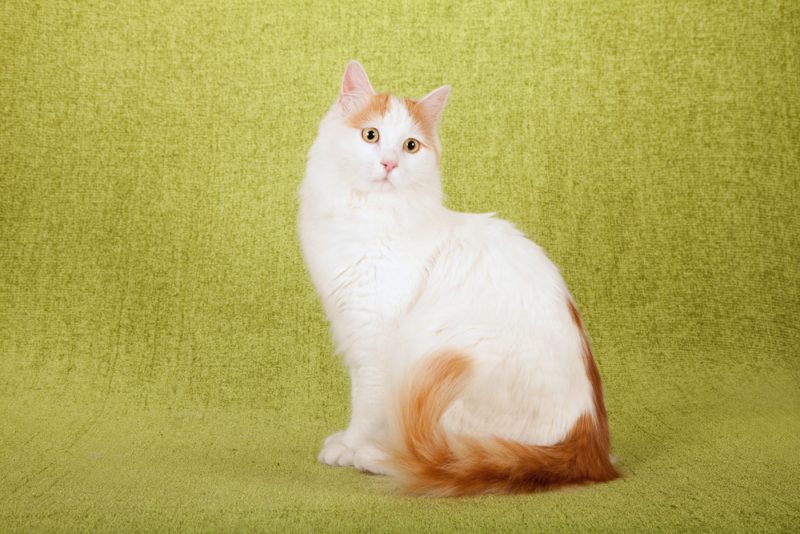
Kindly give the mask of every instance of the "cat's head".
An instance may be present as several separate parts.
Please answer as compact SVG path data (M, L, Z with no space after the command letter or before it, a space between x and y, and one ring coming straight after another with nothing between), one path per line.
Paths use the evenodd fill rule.
M375 92L363 67L356 61L350 61L346 67L337 101L323 120L315 147L317 154L315 164L323 172L340 182L339 187L348 187L359 193L411 193L440 195L439 172L440 144L437 131L442 112L450 90L449 86L441 86L419 100L414 100Z

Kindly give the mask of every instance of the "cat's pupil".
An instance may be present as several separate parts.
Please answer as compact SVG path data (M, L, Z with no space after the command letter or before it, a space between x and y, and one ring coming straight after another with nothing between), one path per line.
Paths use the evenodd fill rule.
M407 146L409 150L413 150L415 147L415 143L413 140L409 140L407 144Z
M367 135L368 139L372 139L375 137L375 133L374 130L369 130L367 133Z

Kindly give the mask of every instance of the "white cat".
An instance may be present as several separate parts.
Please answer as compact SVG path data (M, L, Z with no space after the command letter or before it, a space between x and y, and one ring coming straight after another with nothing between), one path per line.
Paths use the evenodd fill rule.
M300 238L308 270L330 321L334 342L349 368L352 387L352 419L347 429L327 437L318 459L322 463L399 476L410 491L441 495L531 491L572 483L611 480L619 475L610 460L610 440L599 375L578 313L559 271L539 248L508 223L487 214L461 214L442 206L437 126L451 87L444 85L417 101L375 92L360 64L352 60L345 70L339 98L321 122L318 136L310 151L306 173L300 192Z

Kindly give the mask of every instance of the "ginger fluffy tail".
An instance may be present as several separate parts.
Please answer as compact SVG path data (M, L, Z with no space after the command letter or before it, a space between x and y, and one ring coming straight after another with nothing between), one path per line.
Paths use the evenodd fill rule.
M521 493L545 490L564 485L613 480L620 476L609 459L610 447L606 417L599 385L594 383L596 415L583 414L563 440L553 446L539 446L520 443L501 438L475 438L457 435L447 435L440 421L443 414L465 386L472 364L469 356L458 352L446 352L424 361L413 374L411 385L399 400L400 446L390 452L390 460L406 490L414 494L437 496L459 496L486 493ZM598 374L592 357L587 368L587 375ZM585 340L584 349L590 359L591 353Z

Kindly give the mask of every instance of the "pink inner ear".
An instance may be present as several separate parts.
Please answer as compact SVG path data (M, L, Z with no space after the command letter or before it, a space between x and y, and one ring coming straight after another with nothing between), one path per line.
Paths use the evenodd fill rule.
M450 92L452 86L446 85L434 90L420 100L419 103L429 120L434 123L438 122Z
M375 92L362 65L355 60L351 60L347 65L343 78L340 96L363 95L373 95Z

